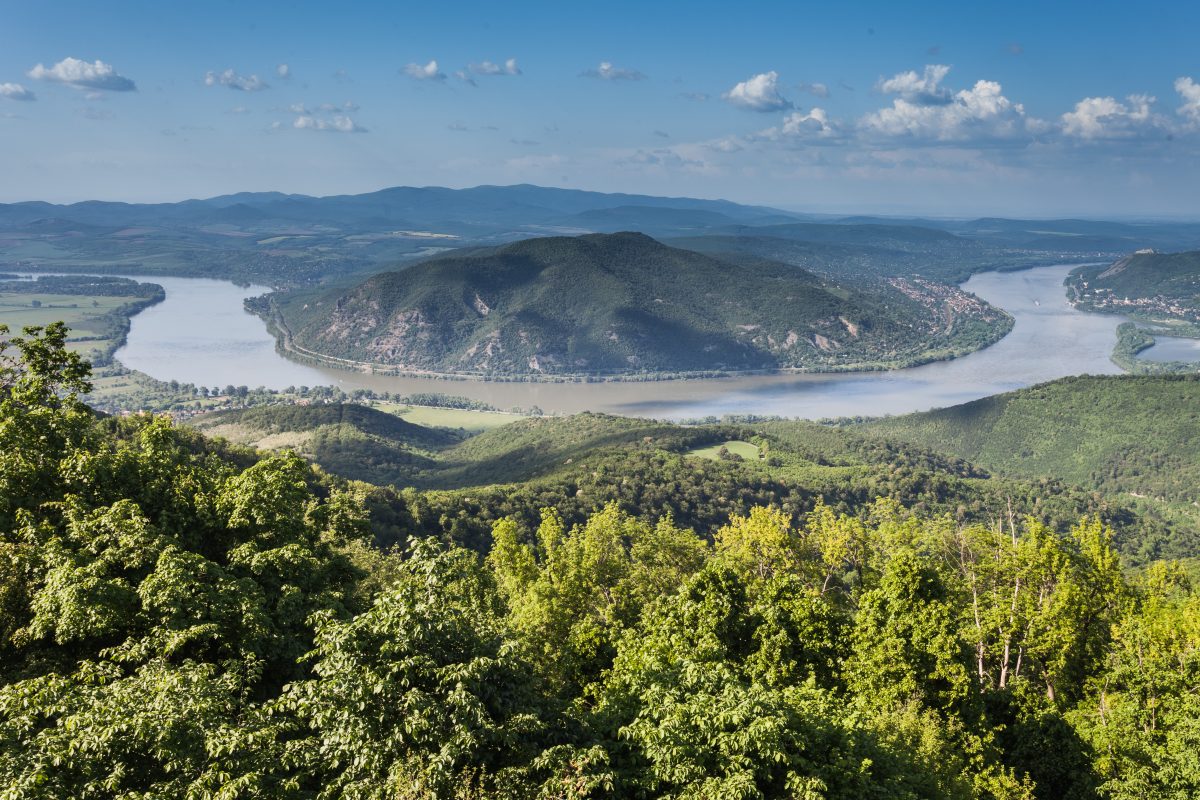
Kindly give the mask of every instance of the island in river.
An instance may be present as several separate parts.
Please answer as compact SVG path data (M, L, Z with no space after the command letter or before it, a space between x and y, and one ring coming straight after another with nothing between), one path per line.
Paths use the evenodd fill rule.
M1012 328L1009 315L959 288L913 276L853 285L820 276L797 266L760 258L727 260L663 244L641 233L624 233L528 239L499 247L457 251L398 270L379 273L350 288L294 290L250 304L269 321L287 353L304 360L374 372L494 378L689 377L713 373L780 370L835 371L901 368L962 355L994 343Z
M241 385L283 389L289 386L334 385L348 392L358 389L404 394L437 392L464 396L501 408L537 406L546 411L569 413L587 410L648 417L686 419L733 414L753 414L811 418L887 415L943 407L1071 375L1120 373L1110 358L1121 316L1085 313L1070 306L1062 285L1072 266L1061 265L1016 272L989 272L975 275L961 288L1012 314L1013 330L997 344L963 357L909 369L856 373L780 374L659 382L550 383L455 380L376 375L299 363L279 354L261 319L243 310L243 299L268 293L264 286L239 287L228 281L191 278L156 278L166 291L166 300L134 316L126 345L115 355L124 365L162 380L209 386Z

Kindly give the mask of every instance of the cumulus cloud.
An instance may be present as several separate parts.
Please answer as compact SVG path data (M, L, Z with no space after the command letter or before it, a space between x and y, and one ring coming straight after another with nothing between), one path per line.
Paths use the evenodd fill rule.
M439 70L438 62L435 60L431 60L424 65L414 63L410 63L404 67L403 72L410 77L417 80L445 81L446 75Z
M760 142L764 141L831 144L844 141L846 137L844 127L830 118L825 110L820 108L813 108L807 112L796 110L786 115L780 125L769 127L747 138L751 142Z
M352 112L360 110L360 106L352 101L346 101L340 104L332 103L321 103L312 110L305 103L294 103L287 107L288 112L300 115L312 115L317 113Z
M1146 95L1129 95L1125 104L1111 97L1089 97L1078 102L1073 110L1062 115L1062 130L1065 135L1085 140L1116 139L1134 137L1161 122L1151 110L1156 98Z
M792 112L785 117L779 129L783 136L806 138L831 138L840 134L836 125L830 120L826 111L820 108L813 108L806 113L799 111Z
M579 76L607 80L613 80L638 81L646 79L646 75L636 69L626 68L620 68L607 61L601 61L597 68L584 70Z
M939 65L933 65L919 75L914 72L903 73L879 84L879 90L900 95L891 106L866 115L860 121L860 128L869 135L912 138L938 142L1011 140L1026 136L1040 129L1041 122L1027 117L1023 106L1008 99L997 81L978 80L972 88L954 92L939 86L949 69Z
M953 101L953 96L950 90L940 85L951 69L947 65L927 65L922 73L911 71L900 73L888 79L881 79L876 88L886 94L897 94L908 103L919 105L944 105Z
M494 76L507 75L521 75L522 71L518 66L515 58L509 58L502 64L496 64L487 60L477 63L472 63L468 65L469 72L476 75Z
M277 77L283 80L287 80L292 77L291 72L290 65L286 63L279 63L276 68L276 73Z
M1195 82L1191 77L1180 77L1174 82L1174 87L1183 100L1183 104L1177 109L1177 113L1186 118L1192 125L1200 125L1200 83Z
M0 83L0 98L19 101L33 101L37 99L35 93L25 88L21 84L13 83Z
M758 112L771 112L791 109L794 105L780 94L778 88L778 73L773 71L756 75L745 81L740 82L723 95L724 99L737 107Z
M99 60L89 62L69 57L48 68L39 63L28 72L30 78L60 83L77 88L110 91L136 91L136 84L132 80L117 73L112 66Z
M220 72L208 71L205 76L204 82L206 86L223 86L236 91L251 92L260 91L269 88L268 84L255 74L244 76L237 73L234 69L230 68Z
M318 117L308 114L297 116L293 123L293 128L300 130L322 131L344 133L365 133L367 129L359 125L350 117L343 115L337 115L327 118Z

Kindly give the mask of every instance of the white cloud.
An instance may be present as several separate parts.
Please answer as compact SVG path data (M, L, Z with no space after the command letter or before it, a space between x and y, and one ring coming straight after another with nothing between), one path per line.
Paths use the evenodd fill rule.
M926 68L924 75L918 75L914 72L904 73L879 84L880 90L901 94L891 106L866 115L859 122L860 129L868 134L895 137L906 137L940 142L1013 140L1039 131L1043 125L1037 120L1027 117L1023 106L1004 97L1000 83L986 80L977 81L972 88L953 93L939 86L947 71L939 65Z
M1075 110L1062 114L1062 130L1065 135L1086 140L1128 138L1136 136L1161 122L1151 109L1156 98L1146 95L1129 95L1127 104L1110 97L1096 97L1086 98L1076 103Z
M801 91L806 92L816 97L824 99L830 97L830 92L826 84L816 82L812 83L802 82L796 86Z
M784 117L783 124L778 128L780 135L788 137L805 138L820 138L825 139L835 137L840 133L835 124L831 122L826 111L820 108L813 108L806 113L795 111ZM772 127L771 131L777 130Z
M237 91L252 92L260 91L269 88L268 84L255 74L244 76L237 73L234 69L230 68L218 73L211 71L206 73L204 81L206 86L223 86Z
M1182 105L1177 109L1177 113L1185 117L1194 125L1200 125L1200 83L1195 82L1191 77L1180 77L1174 82L1174 87L1184 101Z
M877 85L878 90L887 94L897 94L908 103L918 105L942 105L951 103L954 98L950 90L940 85L951 69L947 65L926 65L923 72L908 71L880 81Z
M338 112L354 112L360 110L360 106L352 101L347 101L340 104L332 103L321 103L311 110L305 103L295 103L288 106L287 111L294 114L308 116L319 113L328 114Z
M276 68L276 73L277 77L283 80L287 80L292 77L291 72L290 65L286 63L279 63Z
M772 112L790 109L794 106L778 92L778 73L773 71L756 75L749 79L737 84L722 96L730 103L741 108L759 112Z
M502 64L496 64L487 60L477 63L472 63L468 65L469 72L478 75L494 76L507 75L521 75L522 71L518 66L515 58L509 58Z
M332 117L326 118L306 114L297 117L293 123L293 128L300 130L305 130L350 133L365 133L367 129L359 125L350 117L343 115L336 115Z
M74 87L110 91L136 91L136 85L132 80L117 73L112 66L99 60L92 63L69 57L48 68L39 63L27 73L30 78L61 83Z
M25 88L20 84L14 83L0 83L0 98L19 101L33 101L37 99L35 93Z
M636 69L615 67L611 62L601 61L597 68L584 70L579 76L607 80L617 80L638 81L646 79L646 75Z
M454 77L472 86L478 86L477 82L474 79L466 70L458 70L453 73Z
M430 60L427 64L423 65L411 63L404 68L403 72L410 77L417 80L445 81L446 75L439 70L438 62L435 60Z
M769 127L745 138L748 143L776 142L785 143L818 143L823 144L844 143L847 138L844 126L830 119L827 112L820 108L813 108L807 112L796 110L786 115L780 125Z

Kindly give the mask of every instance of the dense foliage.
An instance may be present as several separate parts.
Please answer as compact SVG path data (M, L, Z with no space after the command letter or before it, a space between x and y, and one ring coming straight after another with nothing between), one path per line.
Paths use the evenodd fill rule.
M553 504L572 525L615 500L625 512L645 518L669 511L685 526L705 531L756 505L776 505L799 517L819 500L848 514L880 497L895 497L919 513L949 513L962 522L991 522L1009 513L1032 514L1063 531L1082 515L1102 515L1115 528L1119 550L1134 564L1200 551L1200 539L1190 527L1168 527L1154 512L1135 514L1126 500L1044 478L1029 480L992 476L968 462L915 445L802 421L729 422L690 426L597 414L522 419L461 441L461 432L435 432L418 437L380 412L349 405L331 405L322 410L277 406L207 415L192 422L208 434L263 448L293 447L336 476L407 488L370 490L376 514L375 535L382 545L402 543L415 531L486 551L491 523L508 515L534 525L542 508ZM753 440L763 458L711 460L692 456L708 445L730 440Z
M905 440L961 457L990 470L1028 478L1047 476L1163 507L1178 515L1181 526L1193 531L1199 527L1192 511L1200 476L1200 380L1195 376L1088 376L1065 379L944 409L888 419L869 424L867 429L890 439Z
M402 554L367 547L369 499L358 489L335 488L295 455L263 456L214 444L159 417L97 418L76 399L87 388L88 366L64 348L65 330L56 324L0 343L0 794L6 798L864 798L1183 798L1200 792L1195 753L1200 691L1200 598L1176 569L1159 563L1131 580L1121 569L1110 528L1090 516L1060 532L1031 517L987 526L905 509L896 499L878 499L845 513L817 501L802 515L765 503L695 531L665 510L633 516L614 501L569 523L551 502L532 520L497 518L485 554L417 535Z

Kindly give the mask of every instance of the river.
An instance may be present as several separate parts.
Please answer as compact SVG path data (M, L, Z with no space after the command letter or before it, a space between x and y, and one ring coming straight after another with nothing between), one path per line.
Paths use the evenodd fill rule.
M1009 273L988 272L971 277L962 287L1015 316L1014 330L995 345L959 359L886 372L758 376L684 381L583 383L508 383L377 376L299 364L279 355L261 320L243 310L243 299L269 291L263 286L240 288L228 281L188 278L140 277L163 285L167 299L133 318L127 344L115 354L124 365L159 378L208 386L245 385L280 389L292 385L337 385L346 391L362 388L402 393L439 392L470 397L504 408L537 406L548 412L596 411L661 418L682 419L729 414L755 414L810 418L895 414L951 405L1069 375L1120 373L1109 359L1121 316L1080 313L1067 302L1063 282L1071 266L1054 266Z

